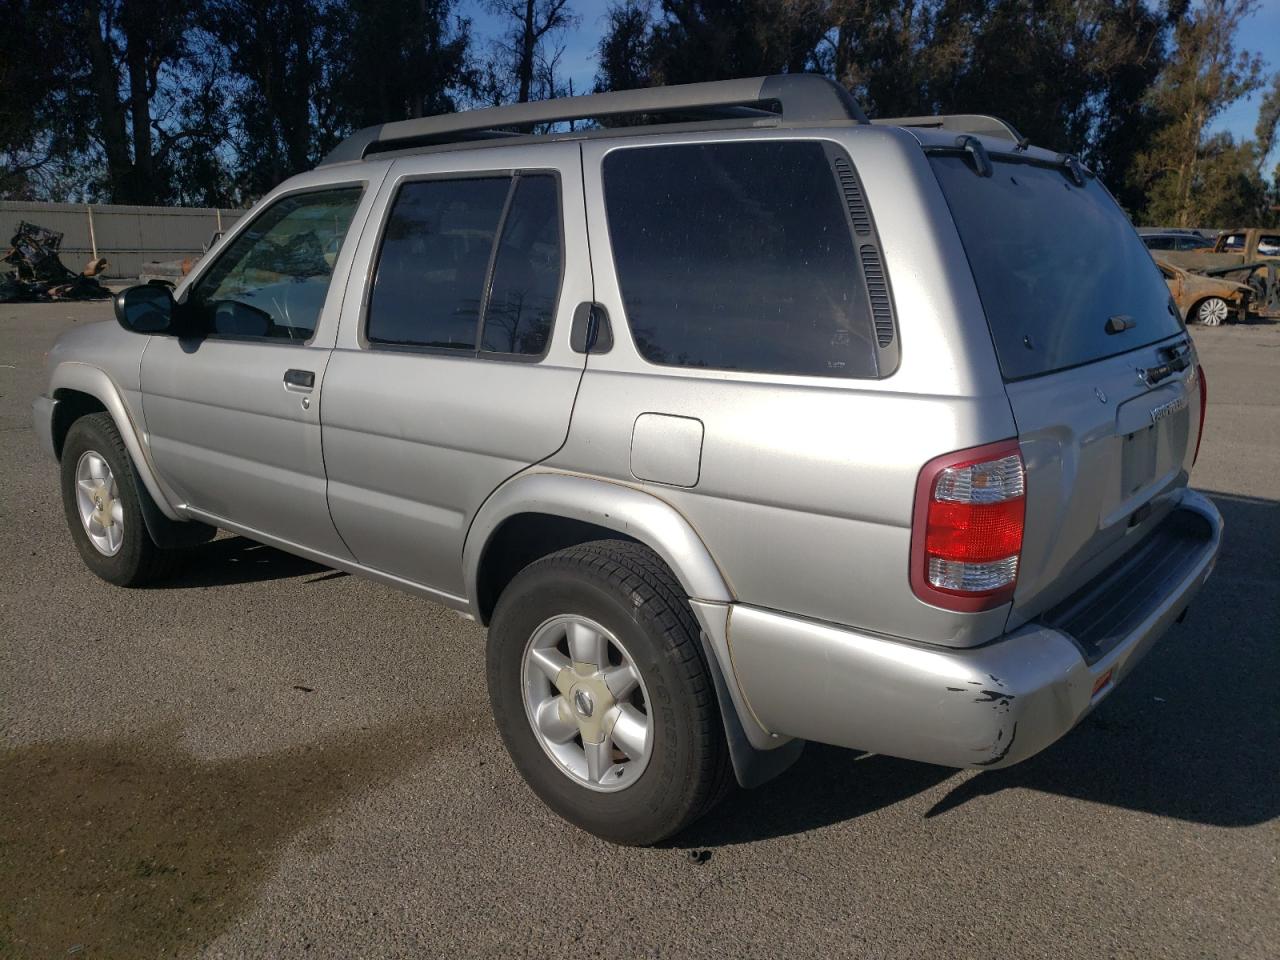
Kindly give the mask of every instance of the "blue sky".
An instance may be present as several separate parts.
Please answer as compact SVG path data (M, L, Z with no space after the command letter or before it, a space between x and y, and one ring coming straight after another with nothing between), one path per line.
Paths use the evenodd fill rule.
M1280 0L1260 0L1258 10L1242 25L1238 45L1262 56L1265 62L1264 69L1269 76L1280 70ZM1213 125L1213 131L1224 130L1231 132L1238 140L1252 137L1257 118L1261 93L1240 101L1220 116ZM1273 152L1273 160L1279 149Z
M603 29L607 0L574 0L572 5L581 18L580 25L562 38L565 48L561 63L563 74L573 79L575 91L590 92L597 66L596 55L597 45ZM1259 0L1258 9L1242 26L1239 41L1241 46L1261 55L1266 63L1265 68L1269 74L1280 70L1280 0ZM1257 117L1260 93L1239 102L1216 119L1211 129L1215 132L1222 130L1230 131L1238 140L1252 137ZM487 12L487 4L482 0L462 0L460 12L473 20L479 38L483 41L495 35L500 27L499 21Z

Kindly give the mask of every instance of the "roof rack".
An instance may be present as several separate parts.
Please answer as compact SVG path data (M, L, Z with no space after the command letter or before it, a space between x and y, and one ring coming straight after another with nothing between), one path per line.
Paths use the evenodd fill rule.
M950 115L920 116L894 118L878 118L869 122L878 125L939 129L961 133L990 136L1008 140L1020 145L1025 144L1027 140L1009 123L999 118L987 115L963 114Z
M868 123L866 116L847 90L825 77L811 74L792 74L612 92L523 103L394 122L363 128L341 142L323 160L321 166L359 160L372 153L422 146L512 136L500 128L636 114L660 114L693 115L709 119L740 118L749 122L763 120L775 123ZM775 103L779 110L767 109Z

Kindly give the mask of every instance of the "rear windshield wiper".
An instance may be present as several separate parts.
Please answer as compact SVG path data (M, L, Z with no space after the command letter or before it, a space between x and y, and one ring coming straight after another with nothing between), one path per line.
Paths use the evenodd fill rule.
M1138 372L1140 378L1150 386L1154 386L1165 379L1188 368L1190 364L1190 343L1184 340L1159 350L1158 354L1164 362L1144 370L1140 368Z

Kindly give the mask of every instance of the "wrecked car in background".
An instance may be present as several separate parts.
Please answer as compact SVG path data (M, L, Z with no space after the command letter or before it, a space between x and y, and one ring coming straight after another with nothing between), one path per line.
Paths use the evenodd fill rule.
M1217 326L1229 321L1246 322L1252 290L1251 286L1226 279L1195 274L1176 266L1161 258L1157 258L1156 263L1167 283L1180 314L1188 324L1195 323L1207 326Z
M63 234L23 221L18 225L2 261L16 268L0 276L0 301L96 300L109 298L112 293L95 278L107 268L107 259L99 258L89 261L82 273L74 273L63 264L59 255Z
M158 281L174 286L182 280L221 237L224 233L220 230L213 233L203 246L201 254L197 256L190 255L180 258L168 260L152 260L144 264L139 275L139 282L144 284Z
M1211 251L1161 251L1160 259L1191 273L1247 284L1252 289L1251 310L1262 316L1280 318L1280 230L1256 228L1234 228L1221 232Z
M1199 232L1190 229L1170 228L1164 230L1149 228L1139 228L1138 233L1144 244L1150 250L1166 251L1171 250L1211 250L1215 242L1214 237L1207 237Z

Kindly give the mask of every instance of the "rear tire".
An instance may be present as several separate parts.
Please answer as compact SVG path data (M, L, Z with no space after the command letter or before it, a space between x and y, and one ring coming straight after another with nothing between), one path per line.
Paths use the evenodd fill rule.
M515 765L536 794L563 819L606 840L627 845L650 845L670 837L704 814L722 798L731 781L731 768L711 672L705 662L698 625L674 576L653 552L632 541L590 542L549 555L524 568L503 591L495 608L488 637L488 684L496 723ZM635 667L639 681L603 686L584 664L607 660L599 678ZM644 722L649 729L648 741L621 735L622 722L600 719L626 709L632 730ZM602 743L605 759L581 764L593 744ZM571 632L573 636L608 641L596 647L570 645ZM626 688L632 692L615 698L609 690ZM603 723L603 733L594 733L593 722ZM597 656L574 655L595 648Z
M60 481L65 517L74 542L87 567L102 579L117 586L132 587L154 582L169 572L175 557L172 551L162 550L152 541L142 513L135 471L121 436L108 413L95 413L77 419L69 429L61 454Z

